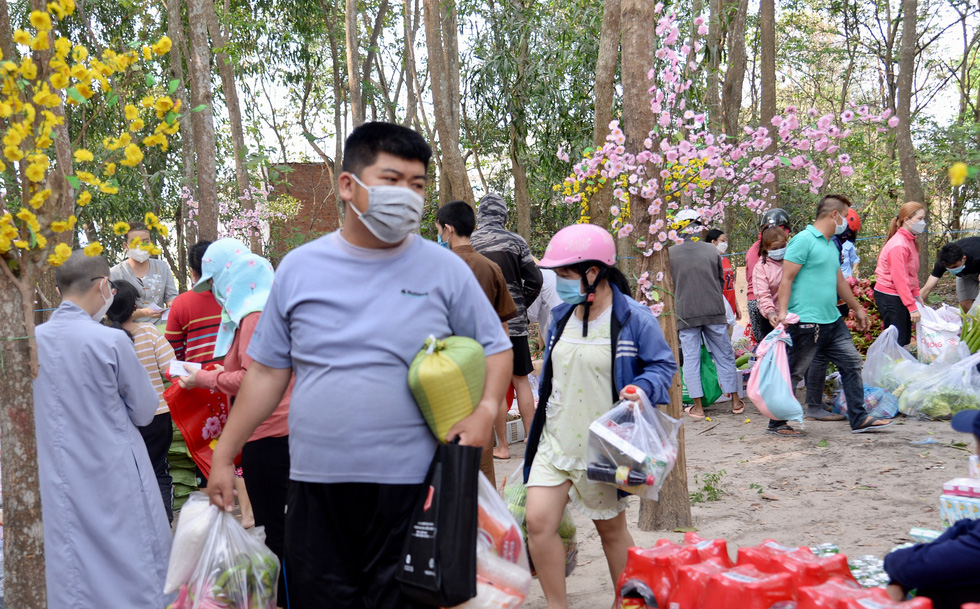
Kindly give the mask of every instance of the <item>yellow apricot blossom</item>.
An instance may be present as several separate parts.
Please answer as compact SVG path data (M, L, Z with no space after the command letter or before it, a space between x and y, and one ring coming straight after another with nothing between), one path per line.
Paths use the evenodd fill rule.
M50 48L50 43L47 31L39 31L36 36L30 42L30 47L34 50L38 51L47 50Z
M69 230L68 223L64 221L55 221L51 223L51 230L56 233L60 233Z
M98 242L93 242L86 246L83 251L86 256L92 257L97 256L101 254L103 250L103 246Z
M965 181L969 174L969 169L966 163L958 162L952 165L948 170L948 174L951 186L956 187L961 186Z
M37 163L31 163L25 171L26 177L33 182L39 182L44 179L46 172L46 167Z
M93 184L96 179L95 175L90 172L82 171L76 171L76 177L81 181L87 184Z
M142 49L142 53L144 60L148 61L152 59L152 49L148 46L143 45Z
M31 41L31 36L26 32L22 30L16 30L13 36L14 42L25 45L29 45Z
M23 77L28 80L32 80L36 79L37 73L37 66L31 57L29 56L23 58L20 67L20 72Z
M124 109L124 113L127 120L133 121L139 118L139 110L135 106L131 104L127 104Z
M44 249L47 245L47 239L42 234L38 233L34 235L36 243L37 248Z
M22 208L17 212L16 217L26 223L29 228L38 233L41 229L40 225L35 214L26 208Z
M92 196L90 192L86 190L81 192L76 198L76 202L79 206L83 207L87 205L91 202Z
M72 49L72 45L69 39L62 36L55 40L55 46L56 56L61 59L66 59ZM52 66L54 67L54 62L52 62Z
M39 32L44 31L51 30L52 26L50 15L46 12L36 10L31 12L29 18L31 23Z
M130 230L130 225L124 221L120 221L115 223L112 228L114 234L121 236L127 234Z
M49 79L52 87L59 90L68 87L69 83L69 78L60 72L56 72L51 75Z
M59 243L54 249L52 254L49 255L48 262L51 266L59 266L69 259L72 254L72 250L67 244Z
M75 151L73 155L75 162L90 162L94 160L94 156L93 153L84 148L80 148Z
M152 48L153 52L159 55L163 55L167 53L171 50L172 45L172 41L168 36L164 35L164 36L160 38L158 42L153 45Z
M4 151L4 155L9 161L14 162L18 161L24 158L24 153L19 147L15 146L5 146Z
M140 148L135 144L130 144L126 146L124 153L126 158L119 163L123 165L133 167L137 166L142 160L144 156Z
M117 194L119 191L118 187L116 187L110 184L105 182L100 182L99 187L100 191L107 194Z
M45 201L49 198L52 193L51 189L44 189L35 193L30 199L29 203L32 208L37 209L41 207Z
M109 176L113 176L116 171L116 163L108 163L104 169L104 175Z

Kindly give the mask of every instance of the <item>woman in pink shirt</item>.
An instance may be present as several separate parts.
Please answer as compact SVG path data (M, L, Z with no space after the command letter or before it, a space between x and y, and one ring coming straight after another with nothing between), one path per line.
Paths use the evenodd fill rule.
M214 357L224 356L223 366L217 366L215 370L190 371L188 376L179 378L183 388L203 387L235 397L252 359L247 353L247 348L269 295L274 275L271 264L264 258L241 249L237 241L223 238L209 246L202 261L202 279L195 287L196 292L211 289L222 308L221 324L215 342ZM288 417L292 380L279 405L269 418L258 427L243 448L241 461L245 486L251 501L256 525L265 527L267 545L282 561L284 546L284 525L290 465L288 442ZM286 599L284 581L281 569L278 599Z
M785 231L779 227L769 227L762 232L759 263L755 267L753 275L753 289L757 300L760 317L759 324L763 337L772 331L778 312L778 304L777 297L783 270L783 258L785 254L788 241Z
M918 276L919 264L919 245L915 238L925 230L925 208L919 202L908 202L901 207L898 215L891 220L887 242L880 252L875 273L877 281L875 286L874 297L885 328L893 325L897 327L899 344L908 345L911 341L912 323L918 322L921 316L918 307L921 302L919 298Z

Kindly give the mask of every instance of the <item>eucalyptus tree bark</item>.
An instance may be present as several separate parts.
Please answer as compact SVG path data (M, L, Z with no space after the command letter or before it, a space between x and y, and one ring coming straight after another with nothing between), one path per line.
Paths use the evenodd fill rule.
M511 0L512 16L523 20L522 27L518 27L516 44L517 50L515 58L516 68L516 78L513 89L509 93L510 118L509 129L509 152L514 180L515 205L517 218L517 232L530 244L531 238L531 203L524 157L526 149L527 131L525 96L527 89L526 76L529 53L529 27L526 22L529 6L528 0Z
M168 17L168 35L172 41L172 47L169 55L171 76L179 82L175 93L178 99L188 100L188 92L185 85L184 65L186 42L181 14L182 0L167 0L166 9ZM180 144L182 188L187 188L195 202L199 199L195 177L195 140L192 119L189 112L180 112ZM180 208L179 223L177 227L179 247L186 243L197 242L197 231L195 225L186 221L188 217L188 208L186 201L182 198ZM182 277L186 277L186 258L181 252Z
M321 0L320 4L324 17L331 56L332 74L334 130L335 151L333 167L333 179L332 184L339 226L343 226L345 217L345 204L337 194L339 190L338 178L341 171L343 147L345 131L345 122L342 112L342 107L345 97L341 76L341 63L338 19L336 2L328 4L325 0Z
M635 154L644 149L643 142L651 130L656 129L656 118L650 109L651 96L647 72L655 64L656 38L650 34L650 28L656 21L653 4L647 0L622 0L622 53L623 121L627 152ZM659 501L641 500L638 526L643 530L670 530L691 525L690 503L687 484L684 432L682 427L679 436L679 449L675 468L667 478L661 491ZM666 289L661 292L666 312L673 311L672 283L667 247L649 257L640 256L635 270L638 274L648 270L653 277L663 272ZM637 195L633 209L635 230L633 234L640 238L647 235L652 221L666 218L667 205L663 205L658 216L654 219L647 211L650 201ZM678 354L678 335L675 315L664 314L659 317L662 332L676 359ZM670 391L671 403L664 408L671 417L683 418L680 378L675 374Z
M215 58L222 84L229 120L234 157L236 185L244 207L249 210L254 210L255 204L250 194L251 185L248 172L242 114L232 61L226 50L228 42L212 2L207 2L206 6L209 32L215 48ZM258 254L262 254L262 244L261 233L256 227L249 231L251 252Z
M417 79L414 53L415 47L415 35L417 31L419 7L418 0L414 1L414 9L412 0L403 0L404 47L403 58L406 82L407 107L403 126L411 126L415 119L417 104L415 96L415 83Z
M720 64L722 40L721 20L722 16L722 0L709 0L709 12L708 35L706 43L708 69L706 94L707 98L705 104L708 109L708 123L713 133L720 133L722 124L722 111L720 97Z
M455 3L451 1L433 0L424 0L424 19L428 62L436 130L441 151L440 199L441 203L451 198L465 201L473 205L475 201L463 158L459 148L460 116L459 71Z
M773 154L776 149L776 130L772 124L772 119L776 114L775 37L775 0L760 0L759 26L760 38L760 122L768 129L772 143L766 151ZM776 207L779 203L778 170L773 172L776 176L775 180L768 185L769 191L767 198L772 207Z
M925 194L917 167L916 156L911 135L911 105L914 88L914 77L917 37L917 0L902 0L903 19L902 23L900 47L900 60L898 82L897 116L899 120L896 130L896 152L899 159L906 201L916 201L926 205ZM930 270L927 232L923 232L918 238L920 247L920 260L919 281L923 281L928 277ZM926 222L930 222L927 213Z
M191 113L194 126L198 196L198 238L214 241L218 238L216 152L216 140L212 109L211 74L211 55L208 37L207 3L214 0L187 0L189 56L189 64L192 106Z
M722 88L722 103L725 132L728 138L739 138L739 121L742 102L743 85L746 68L746 57L745 38L748 0L738 0L734 17L731 21L727 37L728 47L728 60Z
M34 338L34 286L37 280L37 267L22 268L18 278L5 263L0 264L0 309L0 396L0 440L4 449L0 452L2 464L2 485L6 489L4 511L6 530L5 540L4 595L6 606L30 609L47 608L45 568L45 554L34 414L33 381L38 372L37 347ZM0 0L0 46L6 59L16 58L7 0ZM52 196L65 195L56 191Z
M361 86L359 41L358 36L358 21L357 0L346 0L345 23L345 32L346 40L348 87L350 94L350 101L353 114L354 126L359 125L365 121L366 108L363 99Z
M598 149L605 144L605 140L613 114L615 87L615 77L618 60L621 34L621 0L605 0L604 4L599 46L595 72L593 146ZM607 184L590 199L589 219L590 223L607 228L611 225L610 210L612 199L613 185Z

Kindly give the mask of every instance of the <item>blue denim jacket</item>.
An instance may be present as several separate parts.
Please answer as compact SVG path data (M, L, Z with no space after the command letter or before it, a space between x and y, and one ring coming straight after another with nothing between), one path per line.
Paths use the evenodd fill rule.
M648 307L621 293L614 285L609 284L613 292L612 339L613 365L613 394L609 398L615 403L621 390L631 384L638 386L646 393L653 405L669 403L669 392L677 367L673 354L663 336L658 322ZM532 423L525 453L524 476L526 483L546 420L547 403L551 393L552 371L551 355L558 337L574 311L574 305L562 304L553 309L551 323L549 328L540 385L538 406Z

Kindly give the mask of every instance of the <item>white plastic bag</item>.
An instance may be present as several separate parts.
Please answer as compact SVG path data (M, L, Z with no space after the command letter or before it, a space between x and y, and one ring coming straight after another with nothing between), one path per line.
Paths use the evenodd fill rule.
M218 515L218 507L211 504L207 495L196 491L191 494L179 513L177 526L172 545L164 592L170 594L177 591L181 585L187 582L199 561L207 539L207 533L211 530Z
M971 356L953 362L938 360L929 366L928 374L918 381L909 385L902 393L899 404L901 412L921 418L946 420L961 410L973 410L980 409L980 372L975 368L980 361L980 352Z
M959 343L962 320L957 310L944 304L940 308L935 310L925 306L919 306L921 318L916 327L916 335L918 355L920 362L931 363L949 347L954 347Z
M641 394L641 403L622 400L606 413L590 424L587 452L587 476L590 481L612 484L625 492L656 500L667 476L675 465L678 448L677 435L682 422L672 418L650 404L645 395Z
M524 545L524 537L520 527L504 502L486 477L481 473L479 477L477 550L477 596L457 607L461 609L517 609L522 605L530 589L531 575Z
M863 372L863 379L864 383L873 387L879 387L891 392L898 388L904 381L903 376L896 374L896 366L901 362L911 362L916 363L915 357L904 348L897 343L898 327L889 325L877 338L868 350Z
M177 600L167 609L277 609L277 585L280 566L278 558L264 543L264 527L257 527L246 531L230 512L219 510L212 525L203 535L204 541L198 561L187 579L179 584Z

